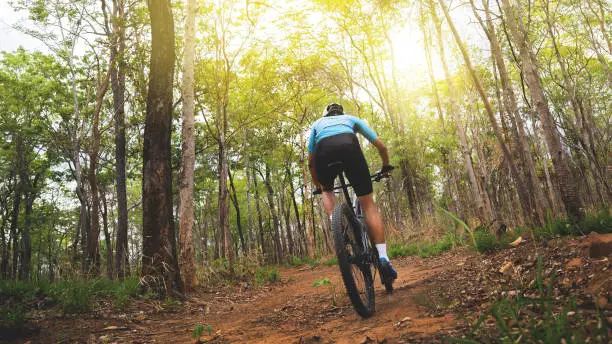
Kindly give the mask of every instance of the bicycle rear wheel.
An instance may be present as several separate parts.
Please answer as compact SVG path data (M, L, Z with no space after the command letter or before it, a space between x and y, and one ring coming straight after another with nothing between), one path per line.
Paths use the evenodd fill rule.
M332 224L336 254L338 258L338 263L348 296L356 311L362 317L369 317L375 312L375 295L370 263L366 253L365 255L361 235L361 229L357 220L348 205L343 203L336 206L333 211L332 218Z

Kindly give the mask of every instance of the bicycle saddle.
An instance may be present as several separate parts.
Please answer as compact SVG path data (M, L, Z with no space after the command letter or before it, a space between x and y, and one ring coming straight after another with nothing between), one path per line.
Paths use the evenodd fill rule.
M342 169L343 167L343 162L339 161L338 161L327 164L329 165L326 166L331 169L332 168Z

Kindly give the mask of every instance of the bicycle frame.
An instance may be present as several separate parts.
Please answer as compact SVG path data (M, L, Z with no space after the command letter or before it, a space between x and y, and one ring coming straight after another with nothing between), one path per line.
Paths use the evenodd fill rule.
M362 211L359 200L356 194L353 194L352 200L348 190L352 185L345 182L344 172L340 172L338 176L340 180L340 187L337 188L342 188L343 194L347 204L350 205L354 215L360 225L354 227L360 229L359 233L355 233L355 237L361 237L361 247L363 248L368 247L368 242L371 241L365 223L362 224L364 221L364 217ZM370 177L380 180L380 175L378 173ZM369 252L365 252L366 254Z

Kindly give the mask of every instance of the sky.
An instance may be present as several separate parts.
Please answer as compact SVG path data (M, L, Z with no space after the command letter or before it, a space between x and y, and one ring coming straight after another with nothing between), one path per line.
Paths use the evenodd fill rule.
M27 21L27 14L24 12L15 12L9 5L7 0L0 0L0 51L11 52L15 50L20 46L22 46L28 50L36 50L47 51L46 47L39 41L12 28L13 25Z
M418 23L408 20L401 26L395 27L390 34L394 47L396 66L401 78L416 86L427 80L425 72L427 68L422 40L422 34L418 27ZM16 24L28 25L28 19L25 11L15 12L9 5L9 0L0 0L0 51L11 52L22 46L28 50L49 51L42 42L11 27ZM486 40L473 22L471 11L467 6L460 6L452 9L453 20L464 38L473 46L477 46L487 50ZM436 79L440 79L444 77L439 59L434 56L433 61L434 74ZM454 69L456 62L448 55L450 69ZM446 36L447 44L452 42L452 36L448 32ZM283 8L279 4L277 8ZM390 65L385 67L390 68Z

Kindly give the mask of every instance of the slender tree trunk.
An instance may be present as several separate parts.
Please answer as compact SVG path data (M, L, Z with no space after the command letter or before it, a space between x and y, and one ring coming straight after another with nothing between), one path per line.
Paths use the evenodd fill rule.
M258 239L258 243L262 253L265 257L266 251L265 249L264 234L262 216L261 214L260 199L256 173L252 173L255 191L255 197L256 209L258 220L259 235Z
M486 18L486 30L491 46L493 56L497 66L503 91L504 101L503 102L509 117L514 124L517 130L518 140L518 145L526 168L525 173L527 180L529 189L534 192L535 210L538 215L540 224L543 224L545 220L545 209L549 206L537 177L534 160L529 145L527 138L524 122L521 118L518 108L515 93L511 82L509 79L505 63L502 56L502 52L492 20L488 4L488 0L483 1ZM485 27L479 17L479 21L485 30Z
M108 229L108 210L106 194L103 188L100 193L101 197L102 213L103 225L103 229L105 237L106 249L107 276L110 280L114 278L113 263L113 251L111 239L111 235Z
M111 72L110 68L105 74L104 78L98 82L96 93L96 103L93 115L92 132L92 136L90 152L90 164L88 174L92 199L91 210L91 225L87 243L86 271L95 276L100 275L100 264L99 241L100 230L99 215L99 208L100 202L98 190L97 173L97 165L100 142L100 114L104 97L108 88ZM109 66L115 62L111 60Z
M472 77L477 90L483 102L490 122L492 126L499 145L508 164L511 171L512 176L515 181L519 195L522 210L525 215L530 217L533 221L537 223L537 219L531 211L528 193L525 187L525 185L519 173L513 158L508 149L504 141L495 118L492 107L490 104L478 77L472 66L469 56L465 47L458 34L446 7L442 0L439 0L441 6L443 10L456 41L460 49L468 69Z
M124 4L123 0L113 0L113 12L115 21L111 51L115 63L111 65L111 86L113 94L115 130L115 157L116 161L115 182L115 186L117 194L117 221L115 263L118 278L122 279L129 274L128 228L127 188L126 185L126 145L125 122L125 60L124 56L125 50L125 25Z
M573 183L567 159L562 149L561 142L544 93L539 75L539 71L535 57L532 50L530 41L525 29L521 18L517 17L515 10L510 4L508 0L502 0L504 14L507 16L507 23L511 34L515 42L518 46L523 68L525 71L533 104L543 125L545 137L552 159L555 170L558 177L562 199L568 214L573 220L581 219L584 215L584 211L582 205L575 183Z
M304 206L304 219L302 222L304 225L304 233L308 240L306 247L309 254L312 259L316 259L315 232L314 221L311 221L310 226L308 225L308 221L311 220L314 215L311 206L312 202L312 198L308 187L309 183L309 178L307 177L306 166L304 162L306 144L305 146L304 138L302 138L301 146L302 150L302 157L301 161L303 186L302 191L302 198ZM310 228L310 232L308 229L309 226Z
M0 275L0 279L6 280L9 279L8 273L9 253L9 248L7 243L5 230L8 222L8 203L3 205L2 212L2 223L0 229Z
M402 174L403 180L403 187L406 191L406 195L407 194L412 221L415 226L418 224L418 214L417 203L414 190L413 178L409 167L409 163L407 159L402 159L400 162L400 166Z
M196 0L186 0L187 17L185 24L185 44L183 60L183 72L182 93L183 97L182 128L182 151L181 156L179 216L180 220L180 266L184 285L186 290L193 290L198 284L195 272L193 229L194 223L194 179L195 157L195 126L194 103L194 70L195 48L195 19L197 12Z
M246 182L247 186L246 193L247 211L248 229L248 246L249 250L255 249L255 241L256 243L254 228L253 224L251 198L251 165L250 156L248 150L244 154L245 160ZM245 147L248 147L248 141L247 132L246 128L243 128L243 135L244 143Z
M240 243L243 254L247 252L247 249L243 233L241 219L241 215L240 208L234 183L233 182L233 177L230 169L228 169L228 173L230 182L230 187L232 191L230 198L234 206L236 213L237 218L236 219L237 228L239 236Z
M596 184L596 191L604 204L606 203L605 197L602 193L610 194L610 190L607 181L602 175L601 168L596 154L591 149L591 145L588 130L589 121L585 120L585 116L584 112L579 104L578 98L574 84L566 68L565 63L559 50L556 37L554 33L553 20L550 16L549 5L549 1L544 2L543 7L546 18L547 29L551 39L556 58L562 73L564 84L575 119L575 131L585 156L588 162L587 164L589 172L591 172L593 179Z
M284 168L286 168L286 172L289 183L291 198L294 211L296 216L295 219L296 219L297 231L298 236L299 236L303 235L302 222L301 224L300 217L299 209L298 207L295 194L295 189L293 183L293 176L291 172L291 169L288 165Z
M287 248L286 253L290 256L295 256L294 245L292 233L291 222L291 203L286 202L286 198L285 193L281 192L279 196L280 200L280 207L282 210L285 221Z
M19 271L19 280L25 280L29 279L30 275L31 263L31 239L30 235L31 221L31 217L33 209L33 204L36 197L35 191L32 190L26 193L25 197L25 221L20 244L21 245L20 252L21 253Z
M469 147L468 145L464 127L460 117L456 102L457 102L451 75L448 68L446 60L443 40L442 35L441 23L437 15L433 0L429 0L432 16L434 20L434 25L436 29L438 45L440 52L440 59L442 63L448 88L450 95L450 112L453 114L457 128L457 133L459 137L466 170L469 177L473 200L478 210L477 216L483 224L488 225L491 221L491 216L486 211L480 192L475 174Z
M279 226L279 221L276 208L274 202L274 192L271 184L270 175L270 170L268 165L266 163L265 168L265 177L264 182L266 186L267 190L267 198L269 205L270 211L272 215L273 227L274 240L276 248L276 253L278 258L277 262L282 264L284 260L283 257L284 257L281 242Z
M172 105L172 84L174 73L174 26L170 0L148 1L148 6L151 19L152 45L144 140L143 173L143 246L142 273L150 287L163 294L167 292L174 293L183 291L177 259L176 239L173 223L172 188L171 153Z

